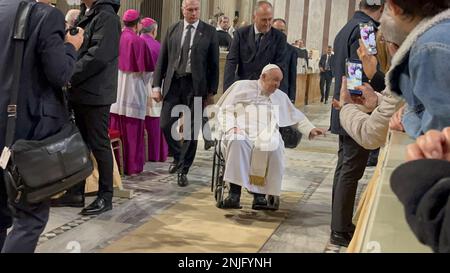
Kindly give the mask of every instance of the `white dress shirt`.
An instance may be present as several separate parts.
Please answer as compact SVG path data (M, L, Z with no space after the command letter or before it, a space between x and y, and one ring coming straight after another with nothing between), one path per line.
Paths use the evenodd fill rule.
M190 56L191 54L191 50L195 36L200 20L199 20L191 25L194 27L191 31L191 36L190 49L188 54L189 56L186 69L186 72L191 73L191 60ZM186 20L184 20L183 31L182 36L181 43L180 47L182 48L185 38L187 34L187 26L190 25ZM153 90L153 92L160 93L162 92L161 87L154 87Z
M191 31L191 37L189 53L188 52L189 57L187 62L186 71L187 73L191 73L191 47L192 47L196 32L197 29L200 21L199 20L196 22L192 24L189 24L185 19L184 21L184 25L182 37L181 42L181 47L183 46L185 38L187 34L188 28L187 30L188 25L192 25L194 27Z

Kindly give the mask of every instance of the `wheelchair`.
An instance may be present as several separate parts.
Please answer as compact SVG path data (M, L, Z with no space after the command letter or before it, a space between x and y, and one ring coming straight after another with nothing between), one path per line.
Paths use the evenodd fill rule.
M222 209L223 207L224 201L226 197L229 192L229 185L224 181L225 167L225 160L224 155L221 148L222 142L221 140L215 140L214 152L212 173L211 190L214 194L215 199L216 203L216 207Z
M224 177L226 164L225 157L222 150L222 140L215 140L214 152L213 163L212 175L211 186L211 191L214 195L216 203L216 208L223 209L224 205L224 201L228 195L230 188L229 184L224 181ZM278 211L280 204L280 197L276 196L267 195L266 197L268 204L265 210L272 211Z

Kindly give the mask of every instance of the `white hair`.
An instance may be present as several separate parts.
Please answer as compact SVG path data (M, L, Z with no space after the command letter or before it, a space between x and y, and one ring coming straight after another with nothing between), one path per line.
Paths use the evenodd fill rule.
M76 9L72 9L68 11L66 15L65 20L71 27L75 25L74 24L80 13L80 10Z

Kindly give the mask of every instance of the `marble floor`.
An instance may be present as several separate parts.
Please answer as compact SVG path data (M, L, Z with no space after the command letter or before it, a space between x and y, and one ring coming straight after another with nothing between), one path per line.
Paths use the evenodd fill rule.
M37 252L44 253L91 253L100 252L168 211L184 201L189 197L210 187L212 159L212 152L203 151L203 143L199 143L198 155L189 176L191 182L188 188L178 188L176 181L176 176L168 175L168 163L148 163L145 167L145 172L137 177L125 177L123 182L126 189L133 191L132 199L114 198L114 210L97 217L83 217L78 214L80 209L64 208L56 208L51 210L50 220L44 233L40 239ZM298 149L285 151L287 169L283 183L283 192L298 193L299 197L284 210L283 218L263 242L257 252L266 253L336 253L346 251L329 243L330 230L332 181L337 158L337 137L332 134L312 142L304 140ZM329 128L330 105L311 105L301 109L317 127ZM358 192L359 197L373 173L373 169L368 169L360 184ZM211 193L211 206L214 206L214 199ZM86 201L87 205L94 197L90 197ZM235 247L239 248L239 242Z

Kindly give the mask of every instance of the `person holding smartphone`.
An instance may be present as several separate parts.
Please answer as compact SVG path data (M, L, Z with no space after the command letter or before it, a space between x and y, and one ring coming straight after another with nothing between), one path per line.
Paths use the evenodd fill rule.
M69 119L68 112L63 99L61 89L70 79L74 73L79 49L83 42L84 31L80 29L77 35L65 34L65 21L62 12L44 3L35 3L30 13L28 37L24 47L24 55L20 82L15 139L32 140L42 140L58 132ZM49 218L50 208L48 201L35 204L28 204L23 198L15 202L13 196L8 196L5 187L2 168L0 168L0 253L34 253L39 237L46 227ZM0 43L3 47L0 51L0 83L0 147L0 151L4 149L5 142L7 118L7 108L12 90L12 78L18 76L14 74L15 60L15 49L17 45L12 36L16 14L21 1L13 0L0 0ZM7 233L12 224L12 229Z
M352 222L354 205L358 182L363 176L368 160L370 151L363 148L356 141L351 138L341 126L339 114L339 110L332 109L331 129L331 133L339 135L339 143L338 160L334 177L333 194L331 234L330 242L333 244L346 247L351 241L355 227ZM343 28L336 37L334 44L335 54L333 72L336 78L335 91L334 98L337 102L340 98L340 92L342 85L342 78L346 75L347 67L347 61L351 62L358 59L357 50L359 47L359 41L361 37L360 24L371 22L377 28L379 24L378 21L381 17L385 0L373 1L363 0L360 4L360 10L356 12L352 19ZM363 73L362 78L362 82L368 82L367 78Z

